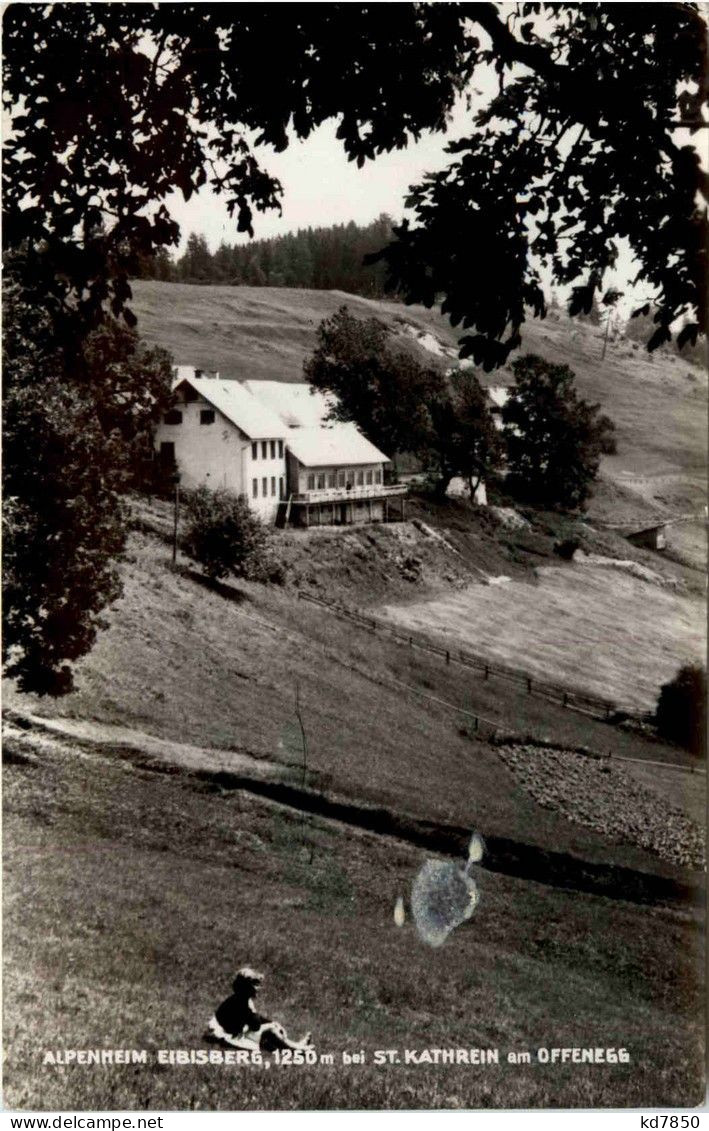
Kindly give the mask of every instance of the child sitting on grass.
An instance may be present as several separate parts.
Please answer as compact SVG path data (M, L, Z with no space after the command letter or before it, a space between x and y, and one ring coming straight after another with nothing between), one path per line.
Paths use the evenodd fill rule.
M282 1024L257 1013L254 1008L253 999L264 980L263 975L247 966L238 971L234 981L232 995L220 1004L208 1024L211 1039L237 1048L267 1051L282 1049L306 1050L313 1047L310 1032L299 1041L290 1040Z

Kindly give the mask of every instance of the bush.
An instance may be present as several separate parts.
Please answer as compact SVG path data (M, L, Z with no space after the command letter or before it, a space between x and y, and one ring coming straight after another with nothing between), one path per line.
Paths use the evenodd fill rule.
M564 560L571 561L580 547L580 543L578 539L574 538L566 538L559 541L554 544L554 552Z
M189 494L186 503L186 530L182 543L184 551L200 564L205 575L213 580L219 580L231 574L237 576L250 576L259 572L263 567L267 537L263 524L251 510L245 498L223 489L214 491L206 487L202 487Z
M706 713L707 681L705 669L698 664L682 666L673 680L662 686L658 700L655 718L657 729L661 736L682 746L699 755L704 752L706 740Z

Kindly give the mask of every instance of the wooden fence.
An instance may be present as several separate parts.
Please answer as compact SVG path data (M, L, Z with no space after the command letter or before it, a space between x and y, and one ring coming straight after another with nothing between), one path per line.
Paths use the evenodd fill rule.
M449 664L453 663L475 670L485 679L495 678L503 679L516 685L527 694L541 697L569 709L600 719L609 721L619 716L627 717L638 713L621 707L613 701L585 694L561 685L542 680L527 672L506 666L462 649L440 645L418 633L409 633L383 620L336 602L301 591L298 598L323 608L332 614L370 632L384 636L406 646L419 649L439 657Z

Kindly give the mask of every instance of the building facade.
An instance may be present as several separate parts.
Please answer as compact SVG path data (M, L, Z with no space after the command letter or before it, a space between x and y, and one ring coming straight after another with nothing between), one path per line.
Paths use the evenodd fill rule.
M280 501L286 497L286 459L285 430L280 420L237 382L221 380L218 375L203 376L203 371L180 365L177 373L172 407L163 416L156 429L155 446L160 460L166 465L176 465L182 485L189 489L205 485L213 489L224 488L236 494L246 496L253 510L265 521L271 523L275 521Z
M387 456L370 443L353 424L328 420L329 402L319 395L311 396L308 385L273 382L243 382L226 380L192 367L180 366L176 370L173 403L156 428L155 447L161 462L178 470L181 483L189 489L203 485L230 490L247 498L253 510L266 522L280 521L298 525L364 523L403 517L405 486L384 484Z

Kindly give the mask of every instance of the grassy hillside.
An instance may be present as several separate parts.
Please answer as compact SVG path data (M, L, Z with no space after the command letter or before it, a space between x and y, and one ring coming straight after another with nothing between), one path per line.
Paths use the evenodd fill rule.
M88 754L64 743L15 736L6 746L4 896L4 1101L10 1108L55 1110L408 1108L692 1106L703 1099L700 916L694 912L583 895L477 870L481 899L474 918L437 951L423 945L409 921L399 929L392 918L396 896L407 895L424 853L396 840L359 833L333 822L310 821L304 830L298 814L237 791L226 791L184 773L156 774L121 758ZM267 970L260 1004L299 1034L311 1028L318 1054L332 1054L335 1063L300 1067L156 1066L157 1049L204 1049L205 1022L228 991L236 968L247 962ZM403 1049L498 1048L499 1065L374 1065L373 1049ZM44 1049L146 1048L148 1065L43 1067ZM624 1047L631 1056L627 1064L539 1065L535 1053L540 1046ZM342 1053L365 1049L366 1064L344 1067ZM530 1049L530 1065L507 1064L508 1051Z
M655 870L665 865L630 840L610 841L590 828L569 823L561 812L536 805L516 783L493 747L470 732L471 719L454 708L498 721L505 731L536 735L627 757L683 760L679 752L524 694L524 690L474 673L360 630L347 629L336 619L286 592L248 583L214 592L198 582L186 563L176 572L169 567L169 548L145 535L135 535L124 571L125 595L112 609L111 623L90 655L77 666L77 691L55 702L7 692L6 707L109 724L220 752L219 767L239 769L244 755L266 764L303 766L295 704L296 689L307 742L307 780L316 787L375 804L385 804L420 818L480 827L486 835L505 836L534 845L577 854L585 858ZM703 777L682 774L686 790L702 790Z
M40 1108L463 1107L676 1105L695 1103L701 1095L701 919L692 905L635 904L624 886L612 898L557 887L544 872L545 854L566 854L577 873L594 866L622 866L669 883L693 878L665 849L702 805L704 777L670 768L677 752L381 639L343 626L286 592L246 583L214 592L198 582L184 560L174 572L164 543L136 533L124 569L126 589L94 651L79 665L76 693L56 703L7 692L5 706L14 709L5 744L5 1090L9 1105ZM307 743L306 783L312 789L407 814L515 840L523 863L537 852L537 880L477 868L482 903L473 919L439 950L424 947L410 922L397 929L392 910L428 853L393 833L383 836L265 799L247 787L235 788L223 772L267 774L275 767L301 783L303 755L295 709L296 686ZM41 1050L72 1047L203 1048L204 1025L239 965L249 962L267 968L264 1005L296 1030L313 1029L318 1052L334 1054L336 1063L291 1070L138 1066L97 1070L41 1067ZM509 1066L507 1051L557 1045L628 1048L627 1066ZM499 1048L500 1066L374 1066L374 1048ZM497 718L504 728L569 746L552 754L541 744L496 747L477 738L456 706ZM664 778L602 763L569 752L580 744L629 758L668 760ZM550 758L570 767L566 797L549 778ZM366 1049L365 1066L343 1068L342 1051ZM518 749L547 769L528 781ZM37 727L30 715L56 719L52 733ZM617 798L611 824L603 797Z

